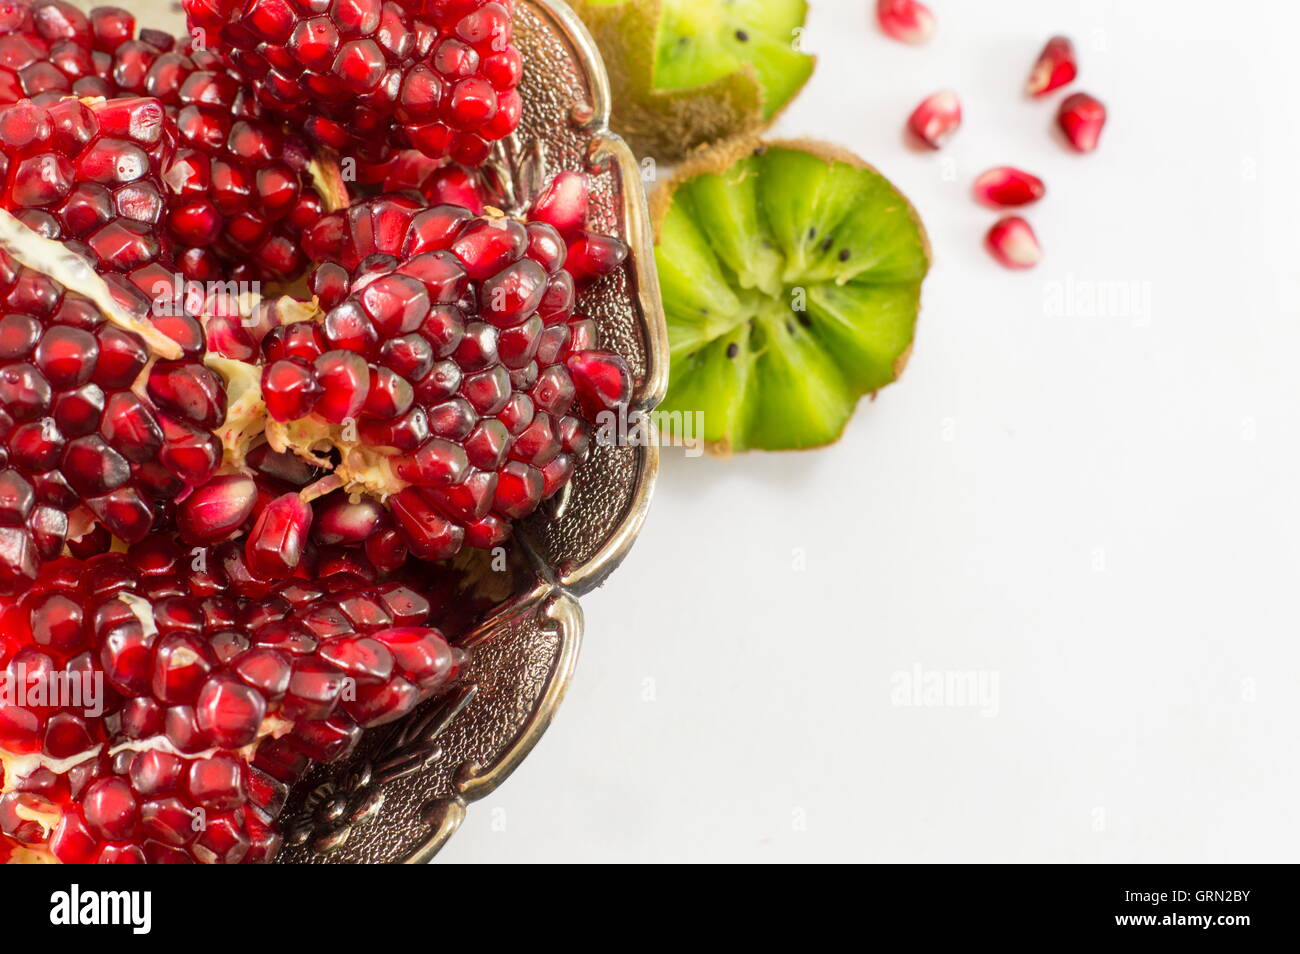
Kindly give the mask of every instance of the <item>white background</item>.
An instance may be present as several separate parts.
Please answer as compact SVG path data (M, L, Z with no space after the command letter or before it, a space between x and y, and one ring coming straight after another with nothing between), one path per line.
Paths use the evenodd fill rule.
M805 47L821 56L815 75L776 131L836 140L877 165L915 201L935 246L914 357L902 381L861 407L840 444L818 452L691 460L669 450L648 525L623 568L585 602L588 635L570 694L545 738L502 790L475 806L440 861L1296 861L1300 838L1295 805L1300 777L1296 578L1300 568L1300 178L1300 7L1294 4L931 0L939 31L927 48L896 45L874 29L868 0L813 0ZM1006 162L1041 174L1050 192L1026 213L1044 243L1045 262L1033 273L1007 273L986 257L980 237L996 216L969 199L970 180L984 168ZM1021 85L1045 38L1061 31L1080 46L1080 88L1101 97L1112 115L1097 154L1071 155L1050 131L1056 101L1026 102ZM919 665L927 671L987 670L998 677L997 711L892 706L891 677ZM960 92L966 125L939 155L907 147L900 130L913 105L943 86ZM1116 316L1061 315L1048 302L1071 281L1076 288L1136 282L1150 304Z

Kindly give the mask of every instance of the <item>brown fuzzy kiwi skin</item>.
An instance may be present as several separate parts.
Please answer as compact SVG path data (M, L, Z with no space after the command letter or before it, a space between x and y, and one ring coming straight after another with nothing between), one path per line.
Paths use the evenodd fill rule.
M725 172L737 161L746 156L774 148L805 152L830 164L840 162L873 172L892 184L879 170L852 152L838 145L810 139L763 140L755 135L738 137L698 150L686 161L675 168L672 178L658 185L650 196L649 205L655 247L660 244L662 223L671 205L673 195L682 184L702 174ZM933 261L932 248L924 224L912 203L900 192L910 219L916 227L921 241L927 272ZM913 341L895 361L893 383L897 382L908 365L914 346L915 331ZM728 441L708 442L705 448L712 456L726 457L736 453ZM811 451L837 443L843 431L836 437L823 443L789 450L794 451ZM858 397L874 401L878 393L878 389ZM919 324L921 308L921 297L918 291L917 318Z
M642 3L592 3L585 0L570 0L570 4L592 33L601 52L609 76L612 99L611 129L620 134L638 156L649 156L662 163L677 163L702 145L761 131L777 119L795 96L768 119L764 118L764 94L756 72L750 64L727 76L695 88L674 90L654 90L653 81L656 56L657 25L661 16L661 0L646 0Z

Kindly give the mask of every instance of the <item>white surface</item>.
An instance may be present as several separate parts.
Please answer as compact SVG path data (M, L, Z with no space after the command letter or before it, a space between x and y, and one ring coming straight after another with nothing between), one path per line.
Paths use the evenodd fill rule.
M777 132L838 140L876 164L913 199L929 226L935 251L914 358L903 380L861 408L839 445L815 453L688 460L670 450L649 524L623 569L585 603L589 636L568 698L543 742L501 791L475 806L440 861L1294 861L1297 855L1298 610L1300 425L1300 62L1294 55L1300 8L1259 0L1234 4L931 0L940 28L929 48L890 43L871 26L868 0L814 0L805 47L821 55L816 74ZM980 247L993 214L970 201L969 181L986 166L1017 163L1044 176L1050 194L1027 213L1046 249L1044 265L1028 275L1002 271ZM1056 100L1028 104L1018 91L1043 41L1057 31L1074 36L1082 59L1078 88L1097 94L1112 111L1099 153L1071 155L1049 133ZM995 716L963 707L914 708L891 705L892 675L919 665L928 670L991 670L999 682ZM944 153L920 155L902 143L903 118L924 95L948 85L962 95L966 125ZM1115 317L1060 316L1047 302L1069 280L1080 283L1142 283L1150 307Z

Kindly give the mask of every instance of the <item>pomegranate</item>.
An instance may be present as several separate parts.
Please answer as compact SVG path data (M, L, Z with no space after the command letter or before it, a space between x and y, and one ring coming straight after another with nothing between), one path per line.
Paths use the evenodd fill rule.
M321 561L315 578L253 586L235 549L202 550L208 570L194 571L194 554L164 537L155 537L123 554L105 554L83 563L60 561L47 566L38 583L6 611L5 639L0 642L0 679L12 687L60 672L67 681L102 679L101 711L4 695L0 700L0 843L69 863L131 858L152 862L250 863L271 861L280 842L275 822L288 788L313 761L333 761L351 752L363 730L398 718L454 681L466 658L431 624L433 605L418 589L398 579L381 581L365 561Z
M976 178L973 189L978 200L987 205L995 207L1009 207L1020 206L1032 203L1043 197L1046 191L1044 183L1036 176L1013 167L1003 166L988 170Z
M1075 93L1063 100L1058 110L1057 119L1059 126L1071 145L1079 152L1090 152L1096 149L1107 117L1105 106L1091 95L1084 93Z
M619 355L597 351L593 324L574 312L576 286L608 273L628 254L622 241L585 231L586 178L567 176L559 188L574 194L562 204L543 196L542 206L569 231L567 237L545 221L522 223L499 215L475 216L462 206L426 206L403 195L387 195L322 218L305 236L304 248L318 266L311 279L323 312L301 331L268 334L259 382L268 417L264 434L275 451L296 453L329 473L320 487L383 501L388 513L373 544L381 563L395 558L380 554L392 534L414 555L434 561L454 556L463 546L491 547L505 540L513 521L526 516L565 484L588 445L587 421L629 400L631 371ZM289 569L300 540L311 524L311 511L286 498L283 519L266 518L263 530L274 542L258 549ZM321 452L330 446L338 462Z
M930 10L918 0L876 0L876 19L883 32L893 39L910 44L921 44L929 41L934 31L934 17Z
M518 123L520 57L510 44L510 2L414 5L357 0L308 13L280 1L187 0L187 13L217 44L194 51L115 6L84 12L62 0L0 2L0 862L255 863L274 860L287 790L312 764L346 757L366 729L399 719L456 680L468 657L453 641L489 608L449 560L465 546L491 548L569 480L588 449L590 422L630 401L633 374L622 356L600 347L594 322L577 311L578 295L624 262L626 244L587 228L589 181L579 172L555 176L519 221L491 207L492 174L472 168ZM329 147L350 149L366 199L351 201ZM307 278L309 299L226 285Z
M62 3L12 1L22 13L14 33L0 41L23 46L23 58L0 60L0 105L27 97L51 107L64 97L155 97L175 123L175 157L164 167L166 195L133 196L131 204L151 226L164 219L178 267L192 280L293 280L301 271L300 232L328 209L347 205L347 194L330 160L312 155L304 139L278 118L267 116L240 76L212 51L188 51L189 37L181 41L155 30L136 31L134 16L120 8L103 7L86 14ZM50 16L32 16L35 9L59 11L65 26L54 32ZM94 206L84 199L74 207L84 218ZM5 72L21 62L21 70Z
M449 156L464 164L477 165L487 157L491 143L510 134L519 123L522 103L516 90L522 71L522 58L512 44L511 0L501 3L482 0L429 4L356 0L334 5L296 6L283 2L247 3L243 0L182 0L190 24L220 38L223 56L249 79L259 101L268 108L297 119L316 140L367 162L382 162L400 148L413 147L435 158Z
M924 99L909 117L908 128L918 139L933 149L941 148L960 126L962 116L960 102L956 94L950 91L940 91Z
M1062 36L1056 36L1049 39L1032 69L1027 84L1027 92L1032 96L1038 97L1043 96L1072 82L1077 77L1077 63L1073 45L1069 38Z
M1007 268L1016 269L1026 269L1034 267L1041 258L1041 249L1035 234L1026 220L1018 216L1008 216L999 220L991 227L986 236L986 246L995 259Z

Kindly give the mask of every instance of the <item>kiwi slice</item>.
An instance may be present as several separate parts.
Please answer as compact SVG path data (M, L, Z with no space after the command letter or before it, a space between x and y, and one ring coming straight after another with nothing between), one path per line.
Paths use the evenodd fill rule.
M814 57L797 50L797 37L806 17L807 0L575 0L572 5L597 40L609 74L613 98L612 127L627 139L636 153L673 163L700 144L756 131L769 124L801 89L813 71Z
M751 140L720 145L691 159L653 198L657 265L669 331L671 370L664 411L703 412L704 439L711 450L719 453L815 447L837 441L859 398L894 381L904 368L913 339L922 280L929 266L929 243L913 207L881 174L848 151L816 142L758 142Z

